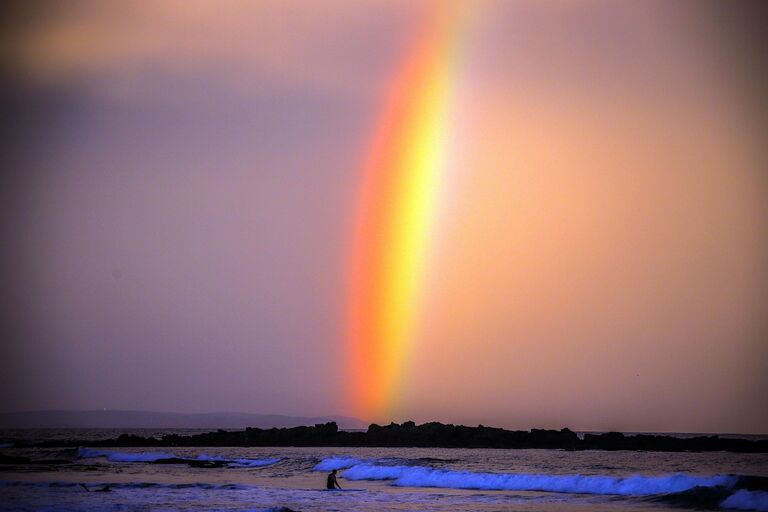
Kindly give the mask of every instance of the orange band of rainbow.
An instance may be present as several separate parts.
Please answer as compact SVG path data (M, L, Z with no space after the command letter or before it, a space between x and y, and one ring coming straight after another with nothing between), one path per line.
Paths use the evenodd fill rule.
M447 134L447 117L458 17L455 8L442 5L426 23L396 77L379 120L363 172L352 252L348 304L348 345L350 377L350 400L355 414L368 419L393 414L399 390L395 388L402 380L408 349L414 341L422 277L440 182L445 138Z

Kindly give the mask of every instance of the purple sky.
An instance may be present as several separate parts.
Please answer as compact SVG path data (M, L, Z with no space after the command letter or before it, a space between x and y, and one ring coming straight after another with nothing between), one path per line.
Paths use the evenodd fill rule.
M386 85L404 52L420 6L409 2L323 2L322 9L307 2L216 3L212 2L114 3L75 1L56 8L43 3L6 12L2 46L3 164L2 190L4 339L0 361L0 409L135 409L189 412L241 411L306 415L345 413L344 294L352 220L361 168ZM437 420L519 427L598 429L768 432L768 330L768 231L765 135L766 46L759 3L724 9L725 3L553 4L488 2L472 21L460 68L462 162L450 220L441 225L444 254L433 262L432 334L414 353L407 400L396 419Z

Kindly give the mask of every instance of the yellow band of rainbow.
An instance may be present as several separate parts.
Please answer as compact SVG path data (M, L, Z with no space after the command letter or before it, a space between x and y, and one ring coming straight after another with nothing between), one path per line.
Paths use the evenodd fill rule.
M415 340L421 288L433 219L439 192L448 122L447 118L458 28L458 12L455 4L441 3L430 15L396 76L379 119L363 171L352 251L348 299L349 397L354 413L365 418L379 418L393 414L399 391L396 387L402 382L407 353Z

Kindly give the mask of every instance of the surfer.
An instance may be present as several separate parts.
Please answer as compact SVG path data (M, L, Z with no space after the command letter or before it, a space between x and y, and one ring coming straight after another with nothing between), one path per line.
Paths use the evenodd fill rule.
M328 476L327 479L327 489L330 490L337 489L341 490L342 489L339 484L336 476L337 470L334 469Z

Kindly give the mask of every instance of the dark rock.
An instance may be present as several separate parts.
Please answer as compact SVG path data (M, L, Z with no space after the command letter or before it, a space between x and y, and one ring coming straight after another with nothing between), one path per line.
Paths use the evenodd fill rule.
M28 464L31 462L29 458L25 457L15 456L11 456L0 454L0 464Z
M670 436L641 434L628 436L618 432L587 434L581 439L567 427L559 430L533 429L529 431L513 431L481 425L474 427L433 422L417 425L410 420L402 424L391 423L385 426L371 424L366 432L339 431L335 422L289 428L248 428L243 431L231 431L221 430L187 436L167 435L159 439L124 434L115 439L93 442L79 440L63 441L51 441L29 445L40 447L76 446L84 445L98 447L116 446L133 447L150 447L173 446L187 447L212 446L318 446L421 447L506 448L530 448L576 450L703 451L727 451L749 453L768 453L768 440L754 441L713 436L703 436L683 439ZM207 464L217 461L194 461L204 467L215 467ZM190 463L189 459L178 459L178 461L157 463Z

